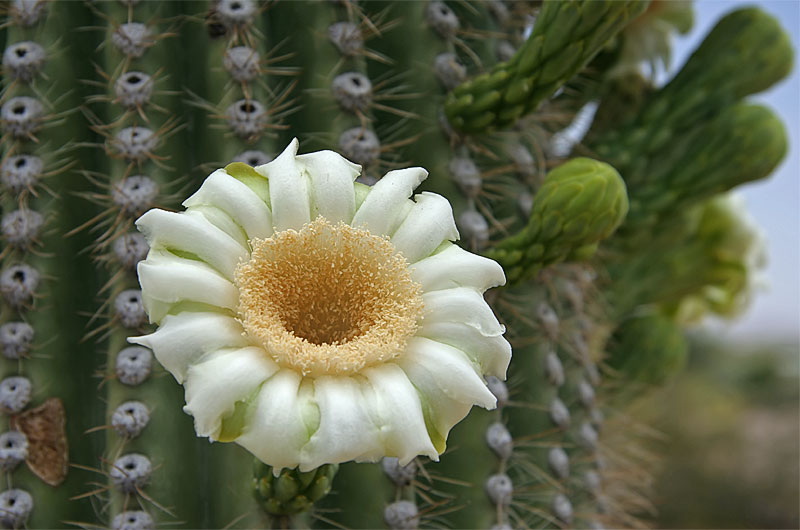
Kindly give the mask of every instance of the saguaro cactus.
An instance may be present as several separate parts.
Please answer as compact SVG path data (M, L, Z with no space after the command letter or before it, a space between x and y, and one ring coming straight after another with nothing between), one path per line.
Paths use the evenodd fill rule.
M493 528L638 526L648 468L625 453L637 435L617 414L627 403L677 371L686 355L681 329L707 312L732 315L748 301L761 261L759 238L739 204L722 194L742 183L767 177L786 152L785 132L771 111L743 99L778 82L791 68L792 50L777 21L755 8L726 15L670 83L657 89L640 73L638 61L667 62L670 31L689 31L691 5L665 10L655 1L440 2L313 1L61 2L15 0L4 3L1 161L0 373L0 465L9 485L0 495L0 525L11 528L86 528L423 527ZM559 148L559 135L590 101L598 107L582 141Z

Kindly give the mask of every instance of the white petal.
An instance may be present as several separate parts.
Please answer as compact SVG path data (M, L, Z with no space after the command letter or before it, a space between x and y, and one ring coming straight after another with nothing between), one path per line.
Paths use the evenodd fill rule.
M167 315L163 320L158 330L151 334L139 337L129 337L128 342L142 345L152 349L157 359L176 379L179 383L183 382L188 368L206 354L225 348L250 346L238 321L231 317L217 313L193 312L183 312L176 315Z
M364 383L350 376L323 376L314 379L314 398L318 405L320 414L319 428L302 450L300 470L304 471L316 468L326 463L335 463L353 460L360 461L374 461L385 455L377 426L373 421L374 412L369 411L374 402L370 395L365 393Z
M198 435L214 438L219 434L222 418L233 413L236 402L245 400L265 381L280 369L261 347L248 347L234 350L222 350L209 355L201 362L189 367L186 376L185 387L186 405L183 410L194 417L195 429Z
M483 373L505 379L512 352L509 342L501 335L485 335L477 328L466 324L455 322L440 322L434 323L423 320L422 325L417 333L418 336L425 337L454 347L465 353L472 361L480 366Z
M311 397L313 393L310 382L301 385L302 379L297 372L283 368L263 384L243 433L235 440L262 461L274 467L276 473L284 467L293 468L299 464L301 448L313 433L314 425L309 426L308 418L315 407Z
M415 196L416 204L391 238L392 243L398 251L402 253L409 263L414 263L430 255L443 241L448 240L452 241L458 239L458 233L453 216L452 207L447 199L439 195L427 192Z
M461 287L472 287L482 292L489 288L505 284L505 276L502 267L495 261L467 251L454 244L433 255L416 262L411 268L411 278L422 286L423 291L429 291Z
M200 261L184 259L173 255L167 257L152 251L147 260L138 263L138 276L142 289L144 305L151 322L160 322L172 304L184 301L198 302L236 311L238 304L238 291L236 287L212 268Z
M213 206L201 205L197 204L184 215L195 216L202 216L210 223L224 232L233 239L241 246L249 251L250 249L247 235L240 225L237 224L227 213L220 209Z
M217 207L226 213L246 232L248 239L269 237L272 233L272 214L264 201L247 185L230 175L224 169L218 169L207 178L197 192L182 203L187 208L198 205L208 205Z
M367 228L373 235L389 235L393 234L404 218L399 216L400 211L417 186L427 177L428 173L424 168L415 167L399 170L390 171L373 186L368 195L354 216L351 225Z
M489 336L498 336L504 333L505 329L497 320L491 309L485 301L482 295L472 288L460 287L423 293L424 313L423 323L452 322L464 323L476 328L483 334Z
M490 408L495 408L496 400L475 371L468 359L459 351L427 339L416 337L410 340L404 353L395 362L406 372L407 376L419 393L424 413L434 431L429 434L439 453L444 450L447 436L451 428L465 417L475 403Z
M355 212L355 194L353 182L361 172L362 167L347 160L337 153L326 150L297 156L296 160L298 165L306 174L310 181L311 218L314 219L318 216L322 216L335 225L338 221L350 223Z
M247 250L223 231L212 224L204 216L188 212L179 214L156 209L147 212L135 222L137 227L145 236L151 248L164 248L193 254L216 269L231 281L238 262L249 258Z
M436 381L441 392L450 398L463 403L476 404L492 410L496 405L496 398L490 391L473 364L462 351L447 345L422 337L412 337L408 342L405 352L398 358L398 362L404 369L412 363L430 372ZM411 381L416 383L415 379L409 374Z
M405 465L418 455L425 455L434 460L438 460L438 454L427 431L418 392L410 382L405 372L395 363L387 363L363 370L360 374L367 378L373 389L374 407L386 455L395 456L399 459L401 465Z
M304 225L310 222L309 186L307 177L302 174L296 160L296 155L299 145L296 137L279 156L269 163L256 167L255 170L269 179L270 202L272 207L272 220L274 231L280 231L290 229L299 230Z

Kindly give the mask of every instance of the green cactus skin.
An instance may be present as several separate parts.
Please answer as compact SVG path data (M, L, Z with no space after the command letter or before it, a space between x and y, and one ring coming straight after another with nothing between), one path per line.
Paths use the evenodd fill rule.
M619 471L635 431L625 420L625 404L674 372L684 351L681 333L688 309L732 315L747 300L753 275L752 244L734 244L747 232L738 216L719 202L721 192L769 174L788 147L781 123L765 108L740 101L785 77L793 55L780 25L757 9L738 10L718 25L675 79L658 91L633 73L634 84L613 77L614 57L605 46L648 5L644 1L486 2L198 2L48 3L41 21L28 25L17 1L5 4L8 24L0 24L0 38L6 45L30 39L46 47L45 82L18 83L5 74L1 101L19 94L46 98L46 118L35 142L3 133L2 161L19 152L41 155L49 173L37 195L2 192L3 215L23 204L45 215L46 226L34 248L14 248L3 238L2 269L20 260L36 265L45 277L31 310L18 310L2 301L0 324L24 318L36 331L32 355L20 361L0 359L3 376L22 374L31 379L35 393L26 411L55 396L64 402L71 469L61 485L49 487L23 465L7 475L8 484L30 492L36 504L25 526L109 528L122 509L146 510L158 528L385 527L385 509L397 500L413 503L418 513L411 527L617 527L643 524L629 513L645 505L646 461ZM303 473L286 469L277 477L238 445L197 439L179 387L159 366L138 386L119 381L115 357L129 336L147 331L122 327L107 302L120 291L136 287L136 277L112 258L113 237L132 230L133 215L120 215L109 189L127 176L143 173L159 183L157 205L174 209L214 169L238 161L257 166L297 135L304 151L341 149L339 135L354 127L375 132L380 142L379 154L364 163L364 181L378 179L386 170L419 164L431 172L423 187L449 198L466 248L501 262L510 285L487 294L515 349L506 387L510 397L495 411L475 410L449 434L448 448L437 464L418 457L408 483L391 482L380 465L347 463ZM585 102L600 98L600 106L589 134L575 152L592 158L559 159L551 154L552 133L567 125ZM117 156L108 137L133 124L158 130L161 140L152 157L131 165ZM154 467L150 481L134 494L122 494L110 476L115 458L128 452L147 455ZM151 103L124 113L113 86L124 71L142 71L156 79ZM109 426L116 406L133 399L148 405L150 421L139 435L126 441ZM140 57L124 57L112 42L121 22L145 21L157 39ZM372 100L355 110L337 102L332 80L348 71L372 82ZM235 46L249 46L260 55L255 77L237 81L222 65L227 52ZM344 52L330 41L329 26L340 21L356 24L365 36L365 45ZM258 101L266 110L266 119L238 133L228 111L244 100L238 111L251 118ZM464 67L445 85L434 66L440 53L450 53ZM487 480L501 473L512 481L509 498L487 496ZM488 430L511 434L510 453L488 447ZM522 40L525 21L538 14L532 36ZM555 398L564 406L553 417Z
M503 265L510 281L517 282L532 276L544 266L562 261L573 256L588 257L593 251L594 245L611 234L621 224L628 210L628 201L624 182L617 172L609 165L586 158L576 158L551 171L535 197L529 221L525 229L501 242L488 255Z
M449 95L445 106L448 117L455 128L470 133L484 132L490 127L507 127L523 116L535 110L541 101L548 97L583 67L602 47L608 40L646 7L647 3L637 0L613 2L545 2L534 27L533 33L525 44L508 63L500 63L491 71L460 86Z
M633 317L623 322L615 331L610 341L610 348L608 363L610 367L623 373L625 379L653 385L662 383L681 369L688 353L688 345L680 329L672 319L656 314Z
M88 25L89 19L83 10L71 11L63 4L48 5L50 16L26 27L11 21L3 30L3 46L31 40L44 47L47 58L43 71L29 83L20 83L5 75L2 103L15 96L35 97L45 105L45 119L35 141L28 139L17 141L4 134L2 141L3 161L15 154L38 155L44 163L42 178L26 193L19 195L4 187L1 197L3 214L22 207L41 213L46 221L37 239L41 242L29 250L11 248L4 238L1 243L2 269L19 262L33 265L43 277L30 307L19 310L0 300L0 322L25 321L33 327L35 335L30 353L20 360L0 359L2 378L21 375L30 379L33 391L26 411L40 406L49 398L60 399L66 410L65 425L69 446L69 462L88 464L97 449L82 441L87 427L102 423L102 415L94 406L98 381L93 377L97 362L92 346L82 342L86 318L78 312L86 310L84 294L99 289L88 255L80 253L92 242L90 237L65 238L59 227L72 227L84 222L85 204L74 194L88 188L79 174L66 170L79 155L74 147L92 136L80 114L74 111L82 101L70 79L91 77L95 72L76 49L64 49L57 44L64 24L78 26ZM91 474L76 468L68 469L65 480L54 486L46 484L23 464L7 475L5 488L19 488L30 493L36 506L48 506L52 509L33 509L27 527L45 528L60 527L65 520L80 520L89 504L69 499L79 493ZM75 35L75 46L90 47L94 45L88 34ZM8 419L4 413L2 432L8 429Z
M144 510L156 521L174 521L177 513L200 512L198 500L178 494L178 485L184 482L197 482L202 471L189 463L197 449L157 443L165 438L172 438L192 424L174 410L161 410L158 402L181 398L164 371L157 369L140 380L127 381L118 375L120 362L117 356L127 345L127 337L140 334L148 329L146 325L128 327L114 316L113 300L124 290L138 288L135 276L130 270L124 271L111 259L106 259L113 265L109 288L104 295L112 301L105 310L108 315L108 332L99 335L101 341L107 337L107 381L105 385L106 425L111 424L112 412L124 402L138 399L150 409L150 420L138 437L127 440L113 429L106 429L104 453L95 458L93 465L106 475L107 491L99 490L93 504L104 507L96 516L109 527L116 516L126 511ZM168 136L174 127L171 113L157 112L157 108L169 108L169 96L158 94L164 87L163 80L157 78L157 72L167 58L165 29L167 24L158 20L166 14L155 5L145 5L138 9L117 4L100 5L105 23L105 41L102 68L114 81L127 72L141 72L155 79L153 98L135 111L127 110L117 96L111 80L105 88L109 101L100 108L95 107L98 117L94 128L105 137L104 150L110 186L118 186L130 175L144 175L159 186L159 194L153 200L160 202L168 182L169 170L165 164L180 163L181 154ZM116 136L127 127L145 127L155 133L159 140L144 158L137 162L127 160L118 153L124 149L115 145ZM135 489L124 490L114 481L115 473L126 475L129 471L117 464L119 458L129 454L144 455L154 469L146 483ZM116 40L124 30L126 23L145 23L151 34L148 44L141 54L124 52ZM99 239L94 254L101 256L111 253L110 240L133 230L135 216L116 212L114 206L107 203L99 206L109 209L118 221L105 240ZM175 160L154 162L169 147L176 151ZM132 38L122 44L136 47L136 40Z
M604 416L612 414L603 401L604 384L599 367L608 324L602 317L603 311L598 305L591 267L561 264L544 268L538 276L539 285L522 284L501 294L497 305L505 310L511 341L517 354L512 361L512 373L526 373L526 380L537 381L535 385L510 380L511 399L508 409L508 425L519 445L515 468L521 469L519 502L536 509L525 514L525 508L516 508L529 527L557 527L565 525L584 528L594 525L619 526L625 516L617 509L602 505L602 500L586 486L586 473L597 477L604 491L608 482L600 462L608 458L604 445L587 446L581 433L587 423L596 432L604 432ZM554 501L559 494L573 507L569 520L562 519L554 508ZM564 405L557 414L553 415L554 402ZM585 391L588 386L595 390L595 397ZM549 454L555 450L559 457L554 458Z

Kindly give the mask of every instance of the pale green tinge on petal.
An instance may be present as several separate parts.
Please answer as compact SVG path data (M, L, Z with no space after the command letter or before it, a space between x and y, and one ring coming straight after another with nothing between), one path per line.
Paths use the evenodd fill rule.
M195 429L199 436L209 436L212 440L218 439L223 417L233 414L235 404L249 397L255 389L279 370L279 366L268 356L262 348L253 346L234 350L221 350L210 354L200 362L189 367L186 374L185 389L186 405L183 410L194 417Z
M175 378L179 383L183 383L189 366L197 362L206 354L225 348L250 346L249 341L243 334L243 330L239 322L232 317L216 313L192 312L183 312L176 315L167 315L156 332L145 336L128 338L129 342L142 345L152 349L156 358Z
M357 212L369 194L372 187L358 182L354 182L355 206Z
M142 290L144 306L151 322L160 322L174 304L185 301L198 302L235 311L238 305L238 290L231 282L220 275L217 271L200 261L181 258L162 250L154 250L149 254L148 259L138 264L138 275Z
M242 162L233 162L224 167L227 173L236 179L248 186L267 206L271 210L271 202L269 192L269 180L261 174L256 172L254 168Z
M357 378L348 376L323 376L314 379L314 398L319 408L320 416L319 428L301 450L300 470L304 471L313 469L327 463L335 463L353 460L358 461L375 461L385 455L377 426L373 421L374 412L370 409L373 403L365 393L364 383Z
M414 263L428 256L444 241L452 241L457 240L459 236L455 223L451 206L448 200L440 195L428 192L423 192L415 197L415 204L391 238L392 243L398 251L402 253L409 263Z
M400 214L403 207L415 188L427 177L428 173L424 168L415 167L399 170L390 171L373 186L368 195L354 216L352 222L352 226L365 228L375 235L392 235L404 219Z
M248 239L259 238L266 238L272 235L272 213L265 203L251 188L222 169L218 169L207 178L197 192L183 202L184 206L188 208L200 205L214 206L225 212L233 221L237 223L246 234Z
M243 431L236 441L262 461L274 467L276 474L284 467L294 468L300 463L301 450L313 434L315 427L308 424L311 411L315 406L313 399L313 390L309 381L301 385L303 378L299 373L289 369L282 369L265 382L253 404Z
M298 166L310 181L310 194L311 218L314 219L318 216L322 216L335 225L339 221L350 223L355 212L355 192L353 183L361 172L361 166L354 164L335 152L326 150L297 156L296 161Z
M287 147L279 156L269 163L256 167L255 170L269 179L270 200L272 208L272 220L274 231L280 231L290 229L298 230L311 221L311 216L309 198L309 185L308 178L302 174L301 169L297 164L296 155L299 144L297 139L293 139Z
M413 280L420 284L424 292L459 287L471 287L483 292L489 288L506 284L503 268L493 260L467 251L454 244L449 244L445 249L415 263L411 268L411 276Z
M195 256L215 268L228 279L232 281L234 271L239 261L249 257L247 250L223 231L212 224L203 216L199 214L167 212L163 210L154 209L147 212L137 220L136 226L145 236L152 249L165 249Z
M414 337L408 343L406 349L395 361L405 372L410 380L419 392L430 436L439 452L443 451L447 435L452 427L466 416L475 403L489 409L496 407L496 399L476 371L470 360L460 351L440 343L420 337Z
M452 322L463 323L476 328L483 334L487 336L500 336L505 332L505 328L500 324L491 309L485 301L482 295L472 288L464 287L455 288L423 293L424 313L423 323Z
M424 321L418 331L416 336L425 337L456 348L465 353L472 361L480 366L483 374L496 376L501 379L505 379L512 352L511 345L502 335L485 335L478 328L459 322L430 322Z
M424 455L436 461L439 453L432 442L426 426L419 395L406 374L399 366L392 362L366 369L361 373L369 381L373 393L371 397L374 401L375 421L379 427L385 455L398 457L401 465L406 465L418 455Z

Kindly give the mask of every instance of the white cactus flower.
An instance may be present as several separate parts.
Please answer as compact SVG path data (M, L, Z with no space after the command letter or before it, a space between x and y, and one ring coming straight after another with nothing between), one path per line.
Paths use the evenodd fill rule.
M502 327L482 297L485 289L505 283L504 271L495 261L470 253L451 243L459 237L448 200L427 192L408 198L428 173L422 167L390 171L371 188L354 182L361 168L333 152L323 151L297 156L298 143L295 139L277 159L254 169L239 162L211 174L197 192L184 202L185 213L150 210L136 222L152 248L138 268L145 308L158 330L129 341L151 348L159 362L185 387L185 411L194 416L197 434L218 441L236 441L277 471L285 467L306 471L327 463L376 460L387 455L397 457L403 466L419 454L437 460L451 428L467 415L473 404L493 409L496 400L485 384L484 374L504 378L512 352Z

